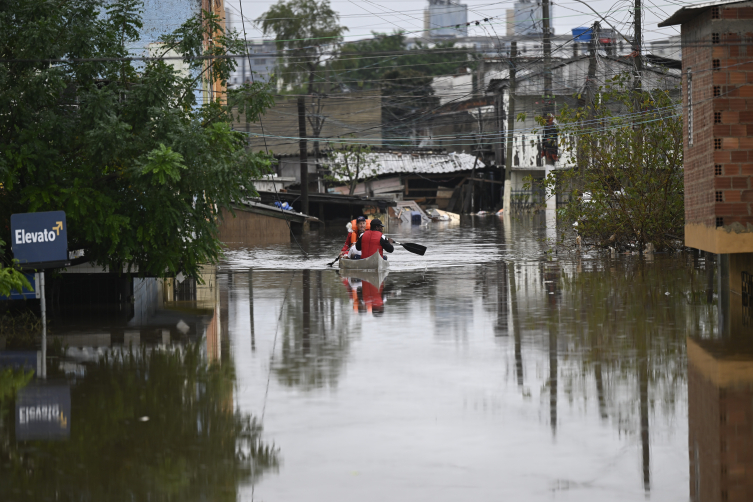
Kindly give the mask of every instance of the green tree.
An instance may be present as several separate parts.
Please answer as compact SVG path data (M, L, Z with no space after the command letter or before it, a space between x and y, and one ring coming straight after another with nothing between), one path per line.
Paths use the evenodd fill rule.
M331 65L333 70L331 77L333 83L343 88L381 89L382 99L382 134L388 146L413 145L417 128L428 112L439 105L439 101L434 95L432 84L434 76L453 74L460 68L474 67L476 62L468 61L467 50L454 47L454 42L450 41L427 47L419 42L414 49L408 50L404 34L399 30L390 35L374 32L372 39L345 45Z
M623 249L635 246L640 249L650 242L658 250L681 246L684 224L682 121L677 112L679 104L673 91L652 90L635 93L631 88L631 75L626 74L613 77L600 91L600 95L593 105L580 108L565 107L556 118L559 129L561 151L570 169L554 171L544 182L549 196L564 194L570 199L560 213L566 220L577 223L577 230L585 244Z
M343 87L354 87L360 89L376 89L388 84L385 73L400 70L411 70L422 77L452 74L460 67L475 67L475 61L468 61L468 50L454 47L453 41L441 42L431 48L419 42L414 49L407 50L405 37L403 31L396 31L391 34L372 32L373 38L344 45L331 65L333 71L332 76L333 83L337 83ZM424 86L426 82L417 82L414 86Z
M368 145L354 144L346 144L346 145L330 153L329 158L328 166L331 172L327 177L330 181L341 182L346 181L349 187L349 194L353 195L356 187L359 181L364 181L375 177L379 164Z
M184 58L174 66L165 60L131 61L129 47L144 45L139 35L142 27L140 0L23 0L0 3L0 199L0 236L8 240L10 214L60 209L67 212L69 249L83 249L87 259L115 270L136 269L140 275L173 275L180 271L197 278L200 264L217 262L222 248L217 236L220 215L235 202L255 192L250 180L270 169L270 158L245 150L245 136L231 129L231 106L253 118L271 105L271 96L262 84L247 86L220 97L205 91L218 82L224 83L235 65L232 58L211 60L211 56L243 53L244 46L235 33L224 33L216 15L205 12L184 22L173 34L161 38L157 56L172 51Z
M313 94L317 73L323 70L322 63L333 55L342 39L344 32L349 29L339 25L339 15L332 9L328 0L317 1L313 0L281 0L256 20L265 35L274 34L277 49L280 53L278 60L278 70L284 83L291 84L295 87L303 87L307 81L308 94Z

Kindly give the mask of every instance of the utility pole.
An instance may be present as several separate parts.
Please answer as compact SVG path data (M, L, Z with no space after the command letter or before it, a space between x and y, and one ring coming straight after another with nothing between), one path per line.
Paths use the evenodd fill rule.
M300 172L301 194L301 212L308 215L309 211L308 182L308 162L307 153L306 122L305 97L302 94L297 101L299 129ZM308 232L310 223L306 220L303 224L303 231Z
M635 64L634 89L636 93L641 90L641 81L643 69L642 58L642 7L641 0L635 0L634 25L634 29L633 52Z
M506 147L503 204L504 211L509 214L511 210L511 178L513 151L513 136L515 124L516 60L517 52L517 43L512 40L511 47L509 65L509 78L507 116Z
M550 0L543 0L542 4L543 38L544 66L544 99L543 116L548 120L549 116L553 114L552 89L551 55L550 24Z

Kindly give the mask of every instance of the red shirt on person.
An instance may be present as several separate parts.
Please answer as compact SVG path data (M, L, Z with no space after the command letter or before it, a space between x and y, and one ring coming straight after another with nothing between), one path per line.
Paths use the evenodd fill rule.
M378 230L366 230L361 236L356 243L356 249L361 251L361 258L365 259L378 252L383 257L383 249L390 253L394 251L394 248L387 238L383 236L382 232Z

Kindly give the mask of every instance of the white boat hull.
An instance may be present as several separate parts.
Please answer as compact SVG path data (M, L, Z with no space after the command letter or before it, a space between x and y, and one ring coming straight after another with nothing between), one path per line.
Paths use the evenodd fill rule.
M345 258L341 258L339 262L339 268L343 271L360 271L383 272L389 270L389 262L383 259L379 253L375 253L375 254L365 259L360 259L354 260Z

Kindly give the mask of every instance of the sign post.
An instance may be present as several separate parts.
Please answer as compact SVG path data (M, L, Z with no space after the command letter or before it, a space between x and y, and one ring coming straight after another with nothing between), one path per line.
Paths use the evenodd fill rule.
M67 242L67 225L65 211L53 211L50 212L11 214L11 238L14 257L24 269L40 269L39 276L40 301L42 324L42 360L40 376L46 379L46 358L47 340L45 286L45 268L55 268L69 265Z

